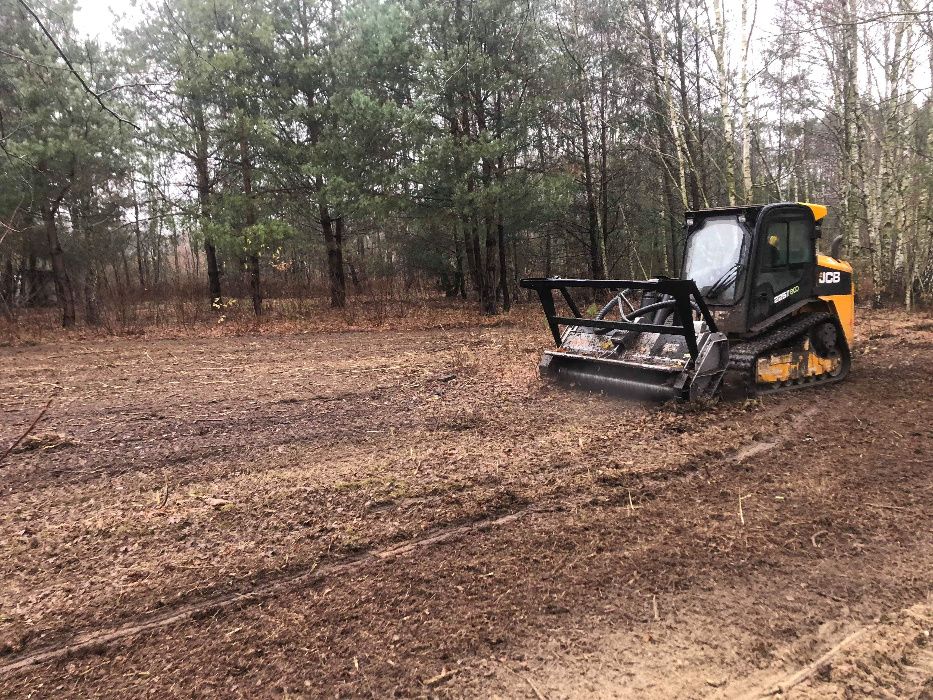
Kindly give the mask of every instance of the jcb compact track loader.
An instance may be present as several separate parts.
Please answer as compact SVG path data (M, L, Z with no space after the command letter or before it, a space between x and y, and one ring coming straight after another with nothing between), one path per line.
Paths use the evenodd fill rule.
M831 255L817 255L816 246L827 207L806 203L781 203L686 212L686 240L681 279L662 277L646 281L539 278L521 280L521 287L537 291L558 349L544 352L540 365L541 375L600 390L612 391L635 398L678 399L708 398L716 395L727 372L743 379L748 393L756 394L840 381L849 371L854 328L854 291L851 265L838 259L839 238L833 243ZM588 301L601 294L612 296L592 318L581 313L578 303L581 289ZM567 313L557 313L558 302L566 306Z

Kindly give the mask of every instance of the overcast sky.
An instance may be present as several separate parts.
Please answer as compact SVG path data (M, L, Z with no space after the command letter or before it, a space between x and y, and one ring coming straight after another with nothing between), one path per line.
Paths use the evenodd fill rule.
M141 13L140 3L114 0L79 0L79 4L74 16L74 20L79 33L98 38L103 41L111 41L115 33L115 27L119 26L118 22L123 22L131 26L137 22Z

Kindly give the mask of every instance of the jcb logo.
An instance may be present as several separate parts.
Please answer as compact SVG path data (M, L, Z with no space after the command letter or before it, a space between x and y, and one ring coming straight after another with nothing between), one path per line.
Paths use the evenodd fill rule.
M818 284L832 284L839 283L841 279L841 273L838 271L825 271L820 273L818 280Z

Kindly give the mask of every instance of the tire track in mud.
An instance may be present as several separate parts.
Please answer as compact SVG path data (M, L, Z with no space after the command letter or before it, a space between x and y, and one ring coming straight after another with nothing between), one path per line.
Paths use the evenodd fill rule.
M89 409L78 415L63 413L57 416L59 425L69 428L66 435L75 447L86 450L79 456L89 463L78 468L73 467L74 455L67 452L38 463L21 454L24 459L4 466L6 479L0 501L14 494L38 490L48 485L80 487L98 480L116 478L136 472L160 473L163 468L176 469L190 464L207 463L240 450L246 442L251 449L271 450L285 446L316 446L325 441L335 444L356 440L360 431L369 428L404 430L416 427L419 421L403 415L383 416L377 401L393 387L374 387L363 391L312 396L293 401L265 401L246 411L214 414L209 404L201 405L197 412L201 416L171 417L166 409ZM146 451L128 460L122 453L110 453L111 448L127 445L145 446ZM112 434L109 438L88 437L103 426ZM410 401L414 394L404 394L402 398ZM74 431L75 420L84 424ZM211 441L197 442L208 435ZM326 413L318 409L327 406Z
M474 520L469 523L438 528L428 534L389 547L373 549L324 566L313 565L310 569L260 583L248 590L207 597L195 602L169 607L158 612L140 616L122 625L79 633L69 642L36 650L0 664L0 679L36 665L99 650L121 640L186 621L195 621L209 617L225 609L255 604L300 584L311 585L318 583L328 576L343 574L364 566L412 554L421 549L461 539L470 535L510 524L532 513L545 513L554 502L567 500L578 494L559 489L551 496L509 511ZM750 442L722 458L722 466L737 466L751 458L773 450L794 437L798 428L818 411L815 406L797 414L778 435ZM634 472L630 475L632 484L663 475L663 481L690 478L698 469L690 460L678 466ZM578 487L577 493L586 490Z
M71 642L24 655L14 660L0 665L0 678L34 665L96 649L126 638L188 620L202 619L227 608L257 603L294 585L316 583L330 575L345 573L366 565L404 556L422 548L455 540L472 533L486 530L514 522L533 509L533 504L495 517L486 518L467 524L437 530L430 534L388 548L373 550L330 564L308 570L256 586L249 590L214 597L161 611L114 628L77 634Z
M888 697L926 698L933 687L933 650L927 641L933 631L933 595L900 610L891 611L873 622L850 631L840 639L817 638L827 648L818 658L797 669L765 671L759 679L741 682L724 690L724 695L742 700L756 700L794 695L808 696L807 686L816 682L826 694L839 693L851 698L865 691L863 683L883 689Z

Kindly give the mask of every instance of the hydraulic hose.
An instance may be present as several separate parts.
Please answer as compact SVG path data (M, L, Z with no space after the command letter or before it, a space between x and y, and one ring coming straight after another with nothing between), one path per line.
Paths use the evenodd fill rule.
M595 319L598 320L603 320L606 315L619 303L619 299L616 295L596 314Z
M640 317L649 313L661 310L673 309L675 305L675 300L669 299L641 307L623 317L627 321L631 322ZM699 307L695 302L691 301L691 306L695 311L700 311ZM602 310L606 313L610 310L613 304L610 304ZM603 318L598 315L597 318Z

